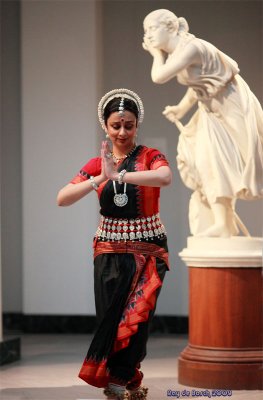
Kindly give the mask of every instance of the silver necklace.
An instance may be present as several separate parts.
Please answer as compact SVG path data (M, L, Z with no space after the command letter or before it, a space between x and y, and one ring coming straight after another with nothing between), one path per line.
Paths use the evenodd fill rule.
M112 157L117 164L118 162L127 158L131 156L135 150L137 146L136 143L133 148L132 148L128 154L121 157L117 157L112 151L111 153Z
M116 188L116 183L117 182L113 181L114 194L114 198L113 199L116 206L121 207L125 206L128 202L128 197L126 193L126 191L127 183L124 183L124 192L118 194Z
M124 192L118 194L116 188L116 184L114 180L113 183L114 193L114 197L113 199L116 206L121 207L125 206L128 202L128 197L126 193L127 183L124 183ZM137 147L136 142L134 146L128 154L120 158L116 157L113 152L111 154L116 163L131 156L136 149Z

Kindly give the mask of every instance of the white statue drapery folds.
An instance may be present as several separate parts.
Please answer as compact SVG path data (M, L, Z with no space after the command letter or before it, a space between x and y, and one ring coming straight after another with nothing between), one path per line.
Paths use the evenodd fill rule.
M176 77L178 82L188 87L186 94L177 106L166 106L163 113L169 120L177 125L181 132L178 144L177 164L182 179L186 186L194 191L191 197L189 211L190 230L193 235L223 237L236 235L241 230L244 234L250 235L235 211L235 199L251 200L263 197L263 183L262 179L263 163L263 112L258 100L240 75L237 63L210 43L197 38L188 32L188 24L184 18L178 18L169 10L156 10L147 15L144 21L145 33L143 47L153 56L152 79L155 83L165 83ZM197 110L185 127L178 121L197 103Z

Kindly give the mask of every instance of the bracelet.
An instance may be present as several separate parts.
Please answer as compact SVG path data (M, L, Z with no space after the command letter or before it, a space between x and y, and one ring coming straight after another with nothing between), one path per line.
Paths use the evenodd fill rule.
M120 185L123 184L123 178L127 171L124 169L119 173L118 178L118 182Z
M90 176L90 178L89 178L91 182L91 184L93 188L93 189L97 191L99 187L94 180L94 176Z

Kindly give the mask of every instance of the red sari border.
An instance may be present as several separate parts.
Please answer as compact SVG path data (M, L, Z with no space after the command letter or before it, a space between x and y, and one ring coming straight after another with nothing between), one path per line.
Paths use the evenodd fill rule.
M114 352L119 351L129 345L131 336L137 333L138 329L138 324L148 320L150 311L154 309L156 302L156 292L158 288L162 286L162 282L159 277L156 268L156 261L154 256L150 256L146 259L142 256L135 255L137 264L135 278L136 281L133 289L129 297L124 310L124 319L119 324L117 334L114 345ZM134 295L140 284L140 279L143 274L147 278L146 282L141 285L143 292L143 297L135 298L134 300ZM140 257L144 258L143 270L140 271ZM135 300L135 308L131 307L129 312L129 304Z

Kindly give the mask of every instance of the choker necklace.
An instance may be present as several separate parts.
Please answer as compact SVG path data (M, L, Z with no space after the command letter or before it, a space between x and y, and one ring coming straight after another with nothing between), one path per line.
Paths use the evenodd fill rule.
M112 150L111 155L113 159L116 162L114 163L118 163L118 162L127 158L131 156L136 149L137 147L136 143L134 146L128 154L121 157L114 156L116 155L114 154Z
M116 183L117 182L113 181L114 194L114 198L113 199L116 206L121 207L125 206L128 202L128 197L126 193L126 189L127 185L128 184L124 183L124 193L119 193L118 195L116 188Z

